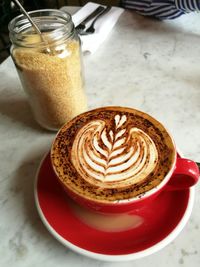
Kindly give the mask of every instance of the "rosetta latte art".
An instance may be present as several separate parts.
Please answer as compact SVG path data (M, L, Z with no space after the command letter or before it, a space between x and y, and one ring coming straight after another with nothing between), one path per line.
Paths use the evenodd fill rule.
M136 184L143 180L153 171L157 164L158 160L158 154L157 149L152 139L144 132L141 129L134 127L128 129L127 124L127 119L126 115L115 115L114 120L114 127L110 130L106 127L106 123L102 120L94 120L88 123L80 129L75 138L73 143L71 159L74 166L78 173L87 181L92 184L101 186L105 185L109 188L118 187L132 184Z

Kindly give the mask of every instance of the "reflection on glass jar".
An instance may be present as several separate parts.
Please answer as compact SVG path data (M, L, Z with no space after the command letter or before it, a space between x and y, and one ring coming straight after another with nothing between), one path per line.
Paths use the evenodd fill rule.
M15 18L9 23L10 37L12 42L11 53L14 62L24 89L28 95L31 106L35 117L39 124L44 127L51 130L57 130L65 123L77 115L87 110L87 103L84 88L84 80L82 72L82 57L80 47L80 41L74 29L73 23L71 19L71 15L57 10L37 10L29 13L39 27L42 33L42 37L36 33L27 19L22 15Z

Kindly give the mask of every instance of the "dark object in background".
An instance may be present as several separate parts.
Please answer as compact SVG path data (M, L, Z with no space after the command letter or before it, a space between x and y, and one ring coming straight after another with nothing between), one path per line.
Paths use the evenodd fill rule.
M200 11L200 1L198 0L121 0L121 4L123 8L131 9L135 11L141 15L147 16L161 20L164 20L175 19L181 16L190 12Z
M10 52L10 43L8 29L8 23L15 17L20 14L21 14L19 10L11 0L0 0L0 63L2 62L9 56ZM26 10L30 11L30 10L46 8L59 8L59 0L19 0L21 4L25 7ZM63 1L66 2L68 1Z

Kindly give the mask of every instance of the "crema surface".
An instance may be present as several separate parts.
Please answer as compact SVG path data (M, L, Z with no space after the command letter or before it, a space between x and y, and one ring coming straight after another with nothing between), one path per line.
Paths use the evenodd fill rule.
M174 161L175 155L175 149L171 138L163 126L149 115L133 109L117 107L108 107L94 110L88 112L80 115L64 126L58 134L53 144L51 154L53 167L60 181L69 189L88 198L103 201L112 201L128 199L143 194L159 184L170 170Z

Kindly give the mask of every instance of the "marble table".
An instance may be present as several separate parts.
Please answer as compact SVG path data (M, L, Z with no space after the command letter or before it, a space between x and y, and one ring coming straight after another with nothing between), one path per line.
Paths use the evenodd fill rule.
M200 47L200 16L196 14L185 15L174 21L162 22L144 18L130 11L125 11L112 31L109 36L95 54L84 56L84 60L87 92L90 108L107 105L117 105L133 107L149 113L165 124L170 130L179 148L185 156L197 161L200 161ZM152 267L157 266L167 267L182 266L191 266L195 267L200 265L200 251L199 247L200 233L200 215L199 211L200 199L200 189L197 185L194 207L191 217L185 228L173 242L157 253L136 261L114 263L103 262L78 255L64 247L51 236L42 223L35 208L33 192L33 185L36 172L41 159L50 146L55 134L41 129L34 120L25 95L22 89L13 64L10 57L0 65L0 266L20 267L45 266L51 267L76 266L88 267L97 266L102 267L133 266L137 267L146 266ZM68 8L69 12L74 12L75 8Z

